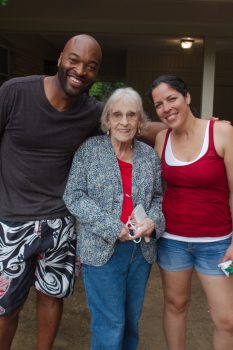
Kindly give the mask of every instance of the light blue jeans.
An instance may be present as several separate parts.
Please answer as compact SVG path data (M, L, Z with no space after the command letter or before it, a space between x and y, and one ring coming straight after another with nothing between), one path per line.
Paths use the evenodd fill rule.
M140 244L136 244L132 242L118 242L113 255L105 265L97 267L87 265L83 265L83 276L86 293L87 304L91 314L91 350L136 350L139 341L138 325L143 305L145 290L149 275L151 266L144 258L141 251Z

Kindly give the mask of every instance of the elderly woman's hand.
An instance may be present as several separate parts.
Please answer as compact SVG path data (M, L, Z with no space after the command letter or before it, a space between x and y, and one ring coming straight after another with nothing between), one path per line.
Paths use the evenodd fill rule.
M120 232L118 236L118 239L123 242L126 241L130 240L129 230L127 226L125 225Z
M139 223L135 225L136 229L134 232L135 233L133 237L130 238L130 240L134 240L140 237L150 237L151 233L153 232L155 228L155 224L154 221L147 217Z

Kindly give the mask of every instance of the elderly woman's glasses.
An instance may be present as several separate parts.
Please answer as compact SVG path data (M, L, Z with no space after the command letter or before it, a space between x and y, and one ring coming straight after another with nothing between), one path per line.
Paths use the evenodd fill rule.
M124 117L126 118L128 122L136 121L138 118L138 113L136 112L131 111L126 113L127 114L125 114L121 112L115 111L117 112L112 112L110 115L111 119L116 122L121 122Z

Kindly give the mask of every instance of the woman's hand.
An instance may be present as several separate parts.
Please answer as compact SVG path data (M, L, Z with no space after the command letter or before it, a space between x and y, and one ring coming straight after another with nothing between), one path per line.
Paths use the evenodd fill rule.
M221 262L225 262L225 261L229 260L233 261L233 240L232 242L226 251L224 256Z
M135 225L134 236L131 237L130 240L134 240L140 237L150 237L151 233L153 232L155 228L155 224L154 221L147 217L143 220Z
M125 225L120 232L118 236L118 239L123 242L126 241L130 240L130 237L132 236L130 236L128 227Z

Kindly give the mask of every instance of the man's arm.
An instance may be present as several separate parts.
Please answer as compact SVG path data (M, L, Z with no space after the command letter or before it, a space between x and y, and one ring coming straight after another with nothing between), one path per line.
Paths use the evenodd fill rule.
M4 131L6 126L9 118L9 111L13 104L10 98L12 94L12 89L9 88L6 82L0 87L0 139Z
M160 122L156 122L148 121L146 124L145 129L144 127L141 131L141 133L138 137L138 134L137 137L139 140L144 142L153 147L155 146L155 140L158 133L162 130L163 130L167 129L166 125ZM220 119L216 117L211 117L213 118L208 118L208 120L211 119L225 123L230 124L230 122L225 120L220 120Z
M164 124L160 122L156 122L148 121L146 124L145 128L142 129L141 132L140 136L137 136L138 139L148 144L153 147L154 147L155 143L155 139L157 134L162 130L166 129L167 128Z

